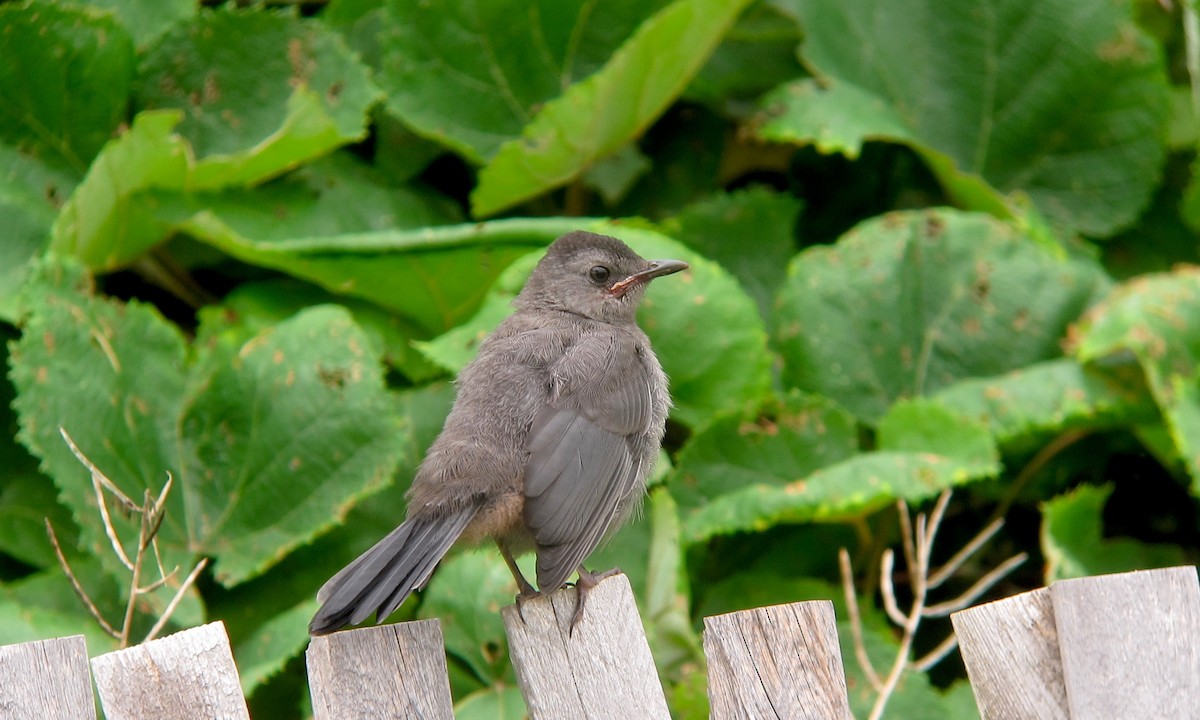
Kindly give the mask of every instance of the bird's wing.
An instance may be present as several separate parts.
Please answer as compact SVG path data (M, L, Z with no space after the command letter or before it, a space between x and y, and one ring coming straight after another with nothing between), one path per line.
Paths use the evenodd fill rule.
M631 345L624 338L600 338L577 343L552 369L551 398L533 419L528 446L530 455L525 474L525 521L537 544L537 585L544 591L556 590L599 544L623 500L633 491L644 471L630 444L634 437L650 428L653 410L649 373Z

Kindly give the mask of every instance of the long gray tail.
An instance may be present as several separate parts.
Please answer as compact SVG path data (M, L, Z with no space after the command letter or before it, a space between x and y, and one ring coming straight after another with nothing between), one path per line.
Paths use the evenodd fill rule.
M309 632L313 635L327 634L347 625L361 623L374 611L377 622L381 622L397 608L413 590L423 588L437 564L458 538L478 510L473 507L468 507L449 515L438 517L411 517L326 582L316 594L322 605L310 623Z

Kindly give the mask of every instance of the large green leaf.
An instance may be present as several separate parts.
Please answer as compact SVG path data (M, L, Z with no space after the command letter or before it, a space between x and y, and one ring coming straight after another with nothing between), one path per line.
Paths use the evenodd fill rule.
M366 110L380 97L366 70L337 35L319 24L282 13L258 11L242 12L219 10L201 13L194 21L177 25L142 59L135 96L140 109L175 108L186 111L178 132L191 143L197 157L218 157L237 168L200 166L198 181L203 186L257 181L362 136L366 133Z
M286 239L261 239L243 235L238 228L244 218L238 214L223 219L207 209L180 221L176 227L244 262L276 269L315 283L335 293L365 299L406 316L430 332L442 332L469 318L481 303L491 282L512 262L533 247L548 245L558 235L595 221L556 218L502 221L491 223ZM255 210L250 227L260 215Z
M915 503L936 495L944 489L994 475L999 471L998 454L990 434L982 425L954 413L933 400L922 399L898 402L879 423L876 449L822 467L799 477L789 474L797 462L776 452L774 461L759 466L770 481L745 479L745 484L703 504L684 518L684 541L695 544L715 535L749 531L761 531L775 524L819 520L843 520L874 511L899 498ZM691 462L680 472L702 476L722 473L722 467L706 468ZM741 451L741 462L754 462L752 449Z
M1178 546L1163 544L1149 544L1126 538L1105 539L1103 529L1103 509L1113 490L1112 485L1098 486L1082 485L1070 492L1042 503L1041 547L1046 559L1045 580L1047 584L1057 580L1187 564L1187 557Z
M478 164L494 156L502 144L517 137L544 104L561 95L569 86L601 69L619 47L645 20L667 4L667 0L621 0L599 4L577 0L541 0L537 2L460 0L436 4L388 0L379 39L383 49L380 81L388 93L388 107L416 131L441 142Z
M187 181L190 158L187 143L173 131L183 115L176 111L160 111L139 114L128 132L105 147L54 222L51 248L60 254L69 255L96 269L113 269L131 260L165 238L169 227L154 215L152 208L139 201L139 193L150 188L182 188Z
M40 458L81 528L81 543L117 576L125 575L107 547L88 476L57 433L61 424L93 463L138 502L146 488L156 493L170 472L176 483L159 536L165 567L189 568L197 553L215 557L217 579L232 585L259 573L343 517L357 499L383 485L398 464L404 433L383 386L377 351L342 308L317 307L247 339L203 328L204 350L198 363L188 364L183 336L154 311L137 303L124 305L91 296L77 267L47 263L40 268L22 338L13 347L11 362L22 441ZM129 543L137 536L131 520L114 512L113 520Z
M107 14L65 3L35 2L27 3L7 3L0 7L0 58L0 140L54 164L65 166L81 173L126 116L134 62L132 41L123 29Z
M525 126L520 138L504 142L480 173L479 182L471 197L472 209L477 216L489 215L567 182L595 162L619 149L638 135L679 95L749 0L677 0L647 19L607 60L602 69L544 104ZM644 2L633 7L646 8Z
M29 288L29 313L24 319L22 336L11 348L10 375L18 394L14 404L20 423L20 439L42 462L42 470L55 480L61 501L70 509L80 529L80 548L101 560L108 571L125 583L129 573L116 559L103 529L88 471L74 457L58 431L61 425L84 454L135 502L141 503L145 490L157 495L170 473L178 482L168 501L168 513L159 532L164 567L190 569L194 559L183 512L187 491L178 484L184 469L179 457L176 433L184 387L185 343L182 334L148 306L136 303L121 306L91 297L88 280L76 266L41 262L34 271ZM112 512L112 520L131 558L137 537L137 521L124 512ZM169 586L151 597L164 604L172 591ZM168 584L178 587L181 575Z
M809 248L794 259L779 299L774 334L785 362L783 376L787 384L831 397L863 419L875 420L898 398L930 394L961 379L995 375L1060 355L1059 343L1069 325L1108 282L1097 263L1083 258L1062 258L990 216L941 210L893 214L866 222L842 237L836 245Z
M231 586L261 572L292 550L332 526L358 499L384 486L400 459L395 449L401 428L384 392L380 366L372 345L343 308L320 305L238 344L216 342L200 364L197 388L192 391L181 420L182 442L198 466L184 482L190 491L189 524L194 541L216 557L215 575Z
M1120 360L1124 354L1132 354L1141 367L1154 398L1162 411L1177 452L1193 478L1193 492L1200 492L1200 267L1180 266L1172 272L1142 276L1124 283L1082 320L1075 336L1074 353L1082 361Z
M722 267L658 233L614 224L593 223L582 226L589 230L618 236L644 257L681 259L691 264L688 272L651 283L638 317L670 379L670 391L675 404L672 416L694 427L702 427L714 414L756 403L768 392L770 355L766 347L766 334L753 302ZM482 339L511 311L510 301L517 294L540 254L515 263L500 279L476 316L469 322L420 347L433 360L456 373L473 358ZM722 332L710 332L713 327L722 328ZM738 367L738 372L729 372L729 367Z
M1018 443L1080 427L1113 427L1154 421L1159 414L1136 371L1119 367L1102 369L1083 365L1069 357L1028 365L997 377L965 379L943 389L933 396L952 410L986 424L998 442L1003 445Z
M722 416L692 437L679 456L669 486L683 513L691 513L726 495L752 486L782 488L826 466L844 460L858 453L858 428L852 415L822 398L793 392L781 400L771 400L752 412L745 411Z
M1169 96L1161 51L1136 25L1129 4L1067 0L971 0L948 5L930 0L819 0L811 2L786 2L806 30L801 56L821 78L821 86L806 80L769 101L775 120L764 129L764 137L817 143L826 149L853 152L863 139L886 139L910 145L928 160L950 194L974 208L994 210L996 201L969 181L964 189L959 172L981 179L1001 194L1028 196L1044 215L1091 234L1107 235L1132 222L1148 201L1163 162Z

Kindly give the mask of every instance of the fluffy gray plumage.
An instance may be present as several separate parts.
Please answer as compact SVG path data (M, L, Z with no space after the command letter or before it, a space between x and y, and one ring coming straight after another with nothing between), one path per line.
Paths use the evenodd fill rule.
M380 622L428 580L438 562L455 542L494 539L514 574L524 598L538 593L518 571L512 555L537 551L537 586L546 593L560 588L574 571L580 571L580 616L584 594L596 578L581 565L601 541L626 519L643 495L645 480L660 449L669 402L666 377L634 315L650 279L687 268L679 260L646 261L616 238L575 231L554 241L515 301L516 311L484 341L476 359L459 374L455 405L412 482L406 521L332 578L317 593L322 606L310 624L310 633L323 634L364 620L373 612Z

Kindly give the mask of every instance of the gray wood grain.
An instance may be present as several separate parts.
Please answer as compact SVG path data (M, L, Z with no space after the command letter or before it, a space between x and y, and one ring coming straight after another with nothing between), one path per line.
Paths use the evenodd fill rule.
M306 653L310 690L315 720L364 720L401 719L452 720L453 714L443 636L438 619L425 620L349 630L313 638Z
M954 613L951 618L982 720L1022 720L1029 718L1055 720L1068 718L1067 698L1058 646L1054 612L1049 589L1043 588Z
M589 593L585 612L573 634L569 634L569 625L576 606L576 589L563 590L524 602L523 619L514 605L501 609L517 680L526 701L531 720L549 720L594 718L603 719L669 720L670 715L627 577L619 574L601 581Z
M755 609L705 618L703 644L708 663L709 696L712 720L757 720L765 718L814 718L842 720L851 718L833 605L828 601L811 601Z
M1195 567L1178 567L1056 582L1050 587L1071 720L1200 718L1200 585Z
M38 641L0 647L0 716L6 720L94 720L96 716L85 640L82 634L66 638Z
M104 713L109 720L250 720L223 622L215 622L134 647L98 656L92 660L92 668Z

